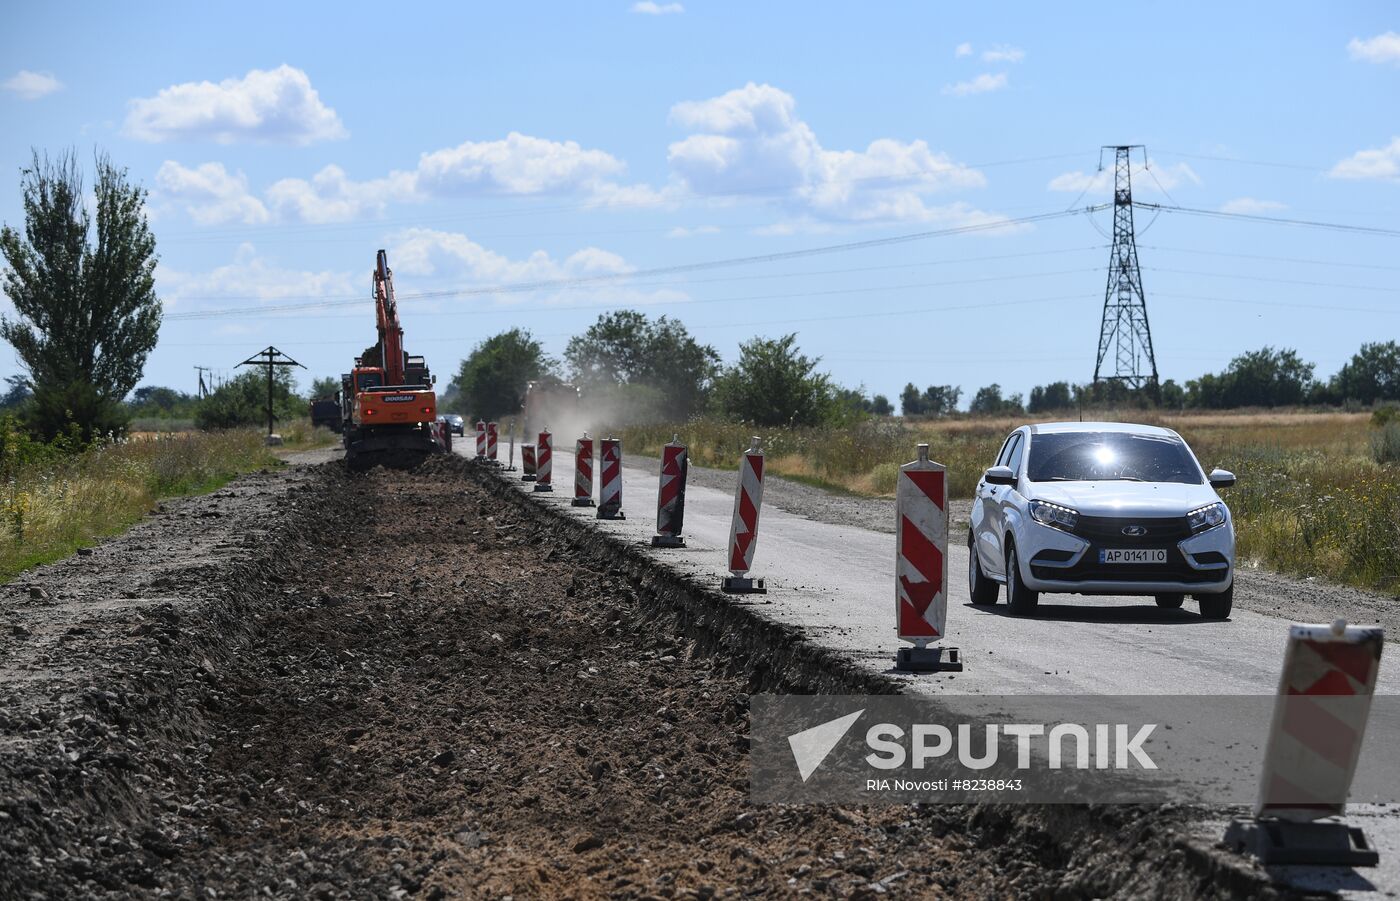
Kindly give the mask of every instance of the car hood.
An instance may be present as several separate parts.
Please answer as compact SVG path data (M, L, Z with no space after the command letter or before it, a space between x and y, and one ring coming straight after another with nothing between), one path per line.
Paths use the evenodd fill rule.
M1181 515L1219 500L1218 496L1208 483L1196 485L1162 482L1136 482L1120 480L1028 483L1027 497L1066 506L1088 516L1114 516L1135 515L1163 517Z

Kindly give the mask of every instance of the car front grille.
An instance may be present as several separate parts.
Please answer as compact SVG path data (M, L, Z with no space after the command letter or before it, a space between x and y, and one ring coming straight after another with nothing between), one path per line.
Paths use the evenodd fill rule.
M1080 515L1073 530L1075 534L1094 542L1103 542L1107 546L1127 547L1148 546L1159 546L1165 542L1182 540L1190 536L1191 532L1184 516L1159 518L1086 516ZM1122 530L1134 527L1144 530L1142 535L1128 535Z

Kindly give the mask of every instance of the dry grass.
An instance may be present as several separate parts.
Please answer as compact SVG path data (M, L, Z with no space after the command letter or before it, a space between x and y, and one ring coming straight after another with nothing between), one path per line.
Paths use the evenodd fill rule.
M0 579L7 579L30 567L59 558L102 537L120 532L144 516L160 498L212 491L243 472L280 464L262 445L262 435L250 429L217 433L173 433L141 436L74 454L22 465L6 465L8 479L0 490Z
M1140 422L1174 428L1189 442L1206 469L1221 467L1235 472L1240 482L1224 494L1236 518L1240 557L1297 575L1312 575L1400 594L1400 465L1373 451L1378 430L1367 413L1266 412L1165 414L1130 411L1124 414L1095 413L1091 418ZM891 496L899 465L915 458L915 444L928 442L932 458L948 466L950 496L968 498L1010 429L1029 421L1050 421L1054 418L964 418L928 422L892 420L839 429L762 429L770 472L865 496ZM700 465L732 469L755 430L746 425L703 420L672 426L641 426L622 430L629 452L656 455L675 431L689 446L692 460Z

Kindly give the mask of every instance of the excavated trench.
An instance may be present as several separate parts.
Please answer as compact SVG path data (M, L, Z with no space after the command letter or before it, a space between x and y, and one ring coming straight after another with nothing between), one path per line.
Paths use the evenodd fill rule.
M706 589L657 570L638 552L540 508L492 475L458 459L434 459L417 471L350 474L338 463L255 477L209 498L192 499L84 558L36 571L0 598L0 897L124 897L135 894L213 897L700 897L787 893L972 897L1201 896L1268 893L1266 886L1174 840L1170 815L1130 808L890 808L756 807L747 803L747 695L756 690L871 692L893 688Z

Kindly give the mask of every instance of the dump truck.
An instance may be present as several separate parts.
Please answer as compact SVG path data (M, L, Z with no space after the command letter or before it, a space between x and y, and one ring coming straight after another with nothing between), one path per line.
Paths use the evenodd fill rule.
M343 432L343 419L342 404L337 396L326 396L312 399L309 406L310 419L313 427L324 427L334 432Z
M356 359L352 372L342 375L342 411L347 464L353 469L367 469L375 465L409 469L433 454L451 451L445 425L436 414L435 380L422 356L407 355L386 250L380 249L372 277L372 291L376 310L377 342Z

